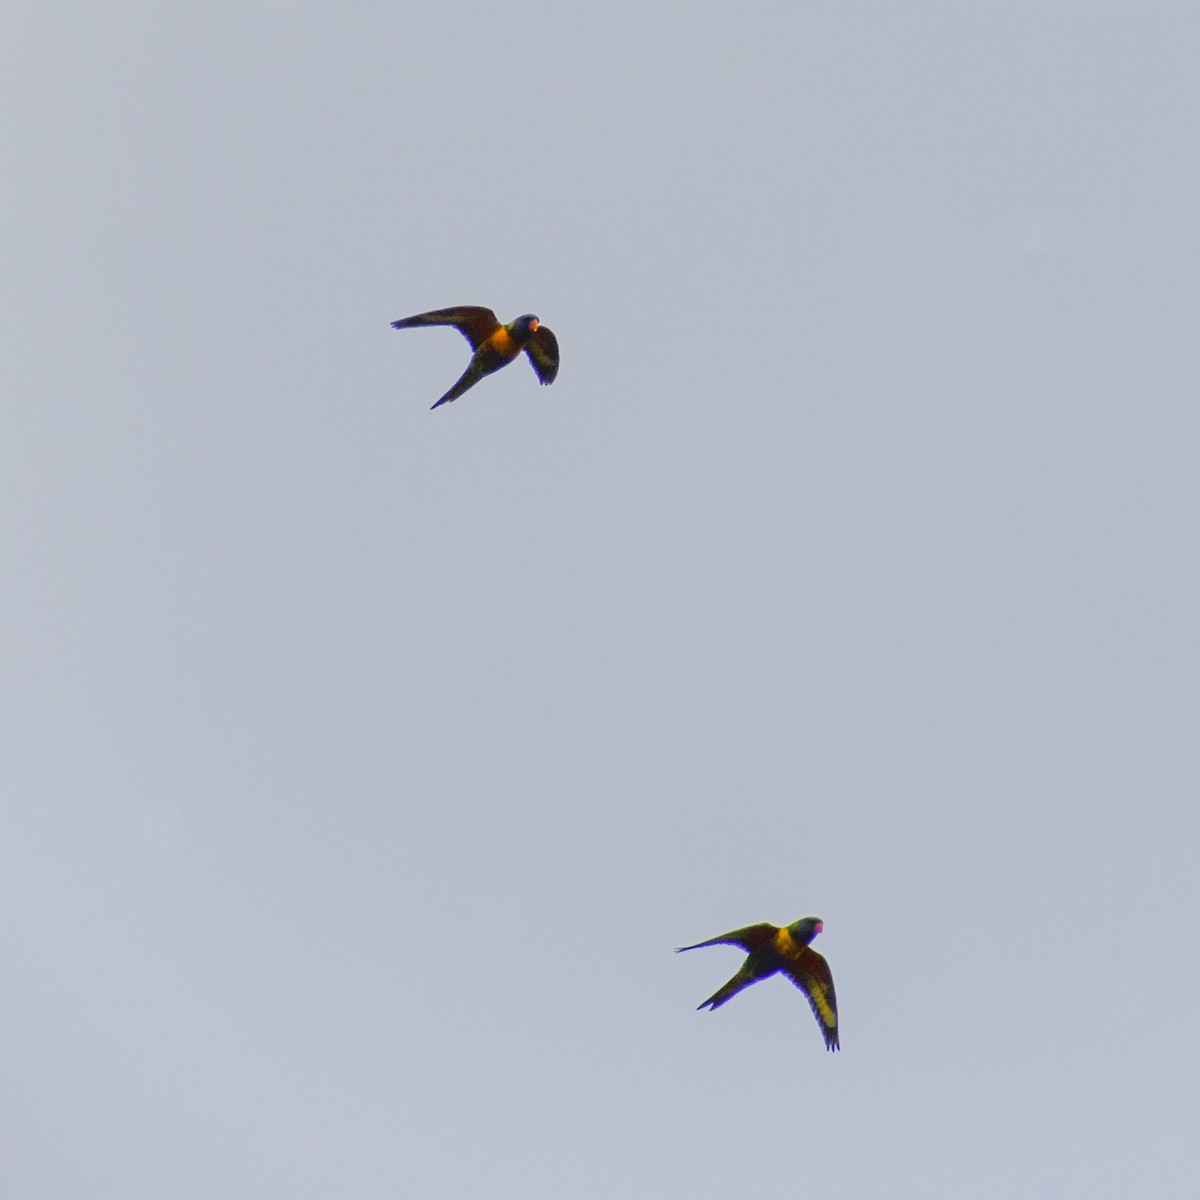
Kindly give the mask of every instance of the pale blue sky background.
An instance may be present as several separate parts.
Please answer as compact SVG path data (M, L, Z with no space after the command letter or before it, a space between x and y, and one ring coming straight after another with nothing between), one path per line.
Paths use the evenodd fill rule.
M1198 739L1200 11L1192 4L605 4L112 2L15 5L0 42L5 137L0 462L5 660L0 1191L23 1200L387 1197L1106 1197L1192 1195L1200 1120ZM819 914L842 1008L843 1053L827 1055L802 996L773 979L713 1015L693 1011L741 961L725 948L674 958L670 949L747 923ZM460 302L540 315L563 346L560 380L545 390L522 361L435 414L427 410L466 365L454 331L391 331L392 318Z

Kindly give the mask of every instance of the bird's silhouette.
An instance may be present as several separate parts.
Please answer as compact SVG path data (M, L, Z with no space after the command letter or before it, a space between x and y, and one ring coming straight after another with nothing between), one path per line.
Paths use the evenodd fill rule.
M542 385L553 383L559 366L559 351L556 337L531 314L523 315L507 325L500 324L494 312L487 307L461 306L427 312L391 322L395 329L432 325L452 326L464 335L470 344L473 354L467 369L454 385L431 408L437 407L456 399L483 378L504 366L525 351Z
M839 1050L837 1007L832 975L825 958L808 945L823 928L823 922L817 917L806 917L786 927L779 927L766 923L745 927L691 946L677 948L679 952L707 946L727 944L743 948L748 956L739 971L698 1008L715 1010L744 988L777 972L785 974L806 994L829 1051Z

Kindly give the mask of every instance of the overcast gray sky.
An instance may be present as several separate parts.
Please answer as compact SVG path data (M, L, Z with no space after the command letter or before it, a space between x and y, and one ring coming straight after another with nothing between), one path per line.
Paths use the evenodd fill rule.
M853 1199L1190 1196L1200 1127L1198 723L1200 12L1195 4L614 3L69 2L12 6L0 48L6 127L1 459L5 676L0 1184L20 1200L831 1195ZM843 1053L828 1055L802 996L775 978L711 1015L694 1011L740 964L736 950L670 951L743 924L820 914L841 1008ZM391 319L456 303L538 314L563 347L558 383L542 389L523 360L431 413L468 358L453 330L390 330Z

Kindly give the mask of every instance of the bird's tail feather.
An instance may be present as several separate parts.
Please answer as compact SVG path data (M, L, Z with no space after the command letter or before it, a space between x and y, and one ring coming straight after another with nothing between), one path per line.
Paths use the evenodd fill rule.
M758 975L744 970L739 972L708 999L698 1006L698 1011L706 1008L713 1011L724 1004L740 991L757 981Z

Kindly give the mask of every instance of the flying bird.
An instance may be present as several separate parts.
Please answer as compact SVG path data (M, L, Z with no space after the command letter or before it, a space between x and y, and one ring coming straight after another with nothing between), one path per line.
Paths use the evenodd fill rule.
M525 351L542 385L552 384L557 374L559 366L559 350L555 335L532 314L523 315L507 325L501 325L492 309L476 306L463 306L431 311L391 322L395 329L432 325L452 326L465 336L474 353L462 377L431 408L455 400L486 376L500 369Z
M806 917L786 927L779 927L766 923L746 927L691 946L678 948L676 952L720 944L737 945L749 954L740 969L730 980L698 1008L715 1010L744 988L777 972L783 972L805 993L822 1032L828 1051L839 1050L837 1007L832 975L824 957L810 948L809 944L823 929L823 922L817 917Z

